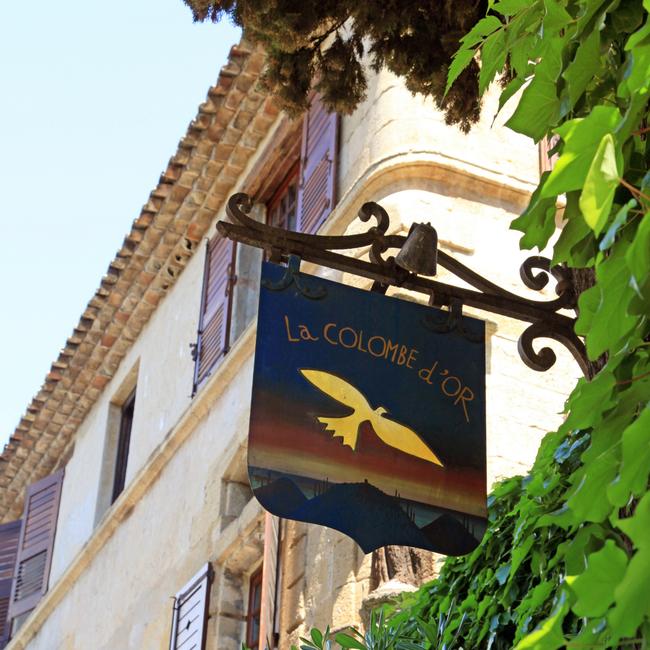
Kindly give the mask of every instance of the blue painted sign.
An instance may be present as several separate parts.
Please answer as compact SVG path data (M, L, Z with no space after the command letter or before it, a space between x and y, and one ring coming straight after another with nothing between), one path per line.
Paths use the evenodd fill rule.
M476 548L486 529L485 378L485 338L483 321L463 316L461 326L445 333L448 312L332 282L269 263L263 264L249 438L249 475L254 494L265 509L278 516L332 527L354 538L365 553L385 545L409 545L449 555L463 555Z

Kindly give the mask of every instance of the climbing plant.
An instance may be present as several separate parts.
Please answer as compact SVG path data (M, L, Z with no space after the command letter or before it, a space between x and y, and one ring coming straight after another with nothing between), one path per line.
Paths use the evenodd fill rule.
M465 647L506 647L550 649L565 647L616 647L646 643L650 637L650 496L647 485L650 472L650 250L648 116L650 89L650 1L501 0L465 35L451 65L448 84L473 57L481 57L480 92L499 74L506 73L511 78L501 94L501 107L523 88L507 126L536 140L553 133L559 135L558 159L552 171L543 175L527 209L511 226L522 232L522 248L546 247L554 231L557 200L566 195L565 223L553 251L553 262L575 269L593 268L596 283L580 295L576 331L585 337L589 358L603 367L591 380L581 379L566 404L567 417L559 431L546 437L529 478L502 483L491 496L491 528L482 546L469 557L448 561L439 580L421 595L415 606L435 614L452 595L464 597L457 610L473 622L463 635Z

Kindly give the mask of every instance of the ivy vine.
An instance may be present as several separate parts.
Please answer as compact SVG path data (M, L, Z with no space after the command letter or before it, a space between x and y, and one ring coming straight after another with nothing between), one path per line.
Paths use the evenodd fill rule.
M553 133L559 135L559 157L552 171L544 174L528 208L511 226L523 233L521 247L544 249L554 231L555 206L561 194L566 194L565 223L553 252L553 262L574 269L593 268L595 284L580 295L576 331L585 337L589 359L606 363L591 381L581 379L566 404L567 417L560 429L545 439L529 478L502 483L491 496L491 529L482 546L469 557L448 561L438 581L418 595L413 607L431 615L442 610L451 594L464 597L457 610L474 622L463 637L463 646L549 650L565 647L607 648L646 645L650 634L650 360L648 316L650 312L650 235L647 121L650 92L650 2L617 0L500 0L463 40L450 69L450 82L470 57L479 54L482 62L480 85L482 92L498 73L508 72L510 80L501 94L500 106L524 88L507 126L536 140Z

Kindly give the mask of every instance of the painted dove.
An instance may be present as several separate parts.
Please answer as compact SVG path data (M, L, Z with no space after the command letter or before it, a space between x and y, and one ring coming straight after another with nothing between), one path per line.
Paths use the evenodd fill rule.
M299 369L303 376L319 390L353 410L351 415L343 417L318 417L318 421L326 425L326 430L333 431L333 436L343 438L343 444L355 449L360 425L365 421L369 421L376 435L386 444L406 453L443 467L443 463L439 459L429 448L415 431L386 417L387 410L381 406L373 410L368 401L360 391L343 379L333 374L324 371L309 369Z

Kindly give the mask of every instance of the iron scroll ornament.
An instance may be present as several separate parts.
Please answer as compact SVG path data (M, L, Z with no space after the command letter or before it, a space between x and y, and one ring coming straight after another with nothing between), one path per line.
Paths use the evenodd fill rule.
M469 285L472 289L448 284L410 272L397 265L394 255L386 255L389 251L402 249L407 239L405 235L387 234L390 223L389 215L379 204L372 202L363 203L358 215L362 222L376 221L365 232L352 235L318 235L294 232L259 222L249 216L253 203L248 194L236 193L227 201L226 212L232 222L219 221L216 228L223 237L266 250L272 261L287 262L290 256L337 270L374 280L373 290L385 291L390 285L427 295L432 306L453 308L454 314L465 305L530 323L519 338L518 351L524 363L533 370L546 371L554 365L557 356L548 346L535 350L533 343L538 338L550 338L564 345L576 360L584 375L588 377L588 362L584 344L574 332L575 319L559 312L563 310L575 310L577 299L569 274L563 266L551 266L548 258L533 256L524 261L520 269L520 276L524 285L533 290L543 290L553 278L557 297L551 300L533 300L512 293L488 280L443 251L437 250L438 264ZM369 261L335 252L369 247ZM450 318L450 322L457 322L459 318Z

